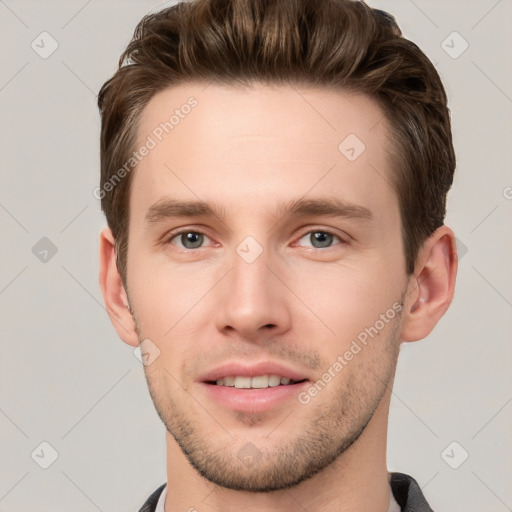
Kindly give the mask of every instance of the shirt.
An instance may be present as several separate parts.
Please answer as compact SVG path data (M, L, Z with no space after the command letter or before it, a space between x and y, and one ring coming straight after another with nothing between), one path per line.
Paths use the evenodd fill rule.
M433 512L426 500L418 484L414 478L402 473L390 473L390 480L391 489L390 504L388 512ZM164 512L164 505L167 487L164 482L150 497L138 512Z
M165 486L160 496L156 507L155 512L165 512L164 508L166 493L167 486ZM396 501L394 497L393 492L390 492L390 504L388 512L401 512L400 507Z

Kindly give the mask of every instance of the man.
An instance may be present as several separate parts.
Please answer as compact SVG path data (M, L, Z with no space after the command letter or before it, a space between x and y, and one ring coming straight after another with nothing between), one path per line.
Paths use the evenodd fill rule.
M453 300L457 261L454 233L444 224L446 195L452 183L455 161L445 90L434 67L417 46L402 37L393 17L355 0L193 0L147 16L139 24L114 76L103 85L98 98L102 116L100 196L108 224L100 236L100 285L111 320L123 342L141 349L150 395L166 429L167 482L156 490L140 511L290 511L431 511L414 478L386 470L386 438L389 403L400 345L427 337Z

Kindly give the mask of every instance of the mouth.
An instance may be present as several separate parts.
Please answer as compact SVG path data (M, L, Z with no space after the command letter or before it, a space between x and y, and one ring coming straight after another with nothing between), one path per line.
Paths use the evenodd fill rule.
M298 384L306 381L307 379L294 380L287 377L273 374L268 375L248 376L228 376L219 378L214 381L206 381L207 384L226 387L233 387L237 389L263 389Z
M225 364L203 375L199 380L204 393L219 405L224 408L239 412L252 413L262 413L287 404L299 404L297 398L299 393L308 386L310 380L303 374L283 365L266 361L248 366L240 363L233 363Z

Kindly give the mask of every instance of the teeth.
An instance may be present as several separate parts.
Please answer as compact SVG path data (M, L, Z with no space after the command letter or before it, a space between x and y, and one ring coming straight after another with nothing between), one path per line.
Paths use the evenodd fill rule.
M269 387L269 377L267 375L254 377L251 380L251 387L254 388L265 388Z
M234 386L236 388L240 389L251 388L251 377L235 377Z
M251 377L245 376L231 376L217 379L216 384L220 386L234 387L238 389L248 389L252 388L259 389L264 389L270 387L275 387L281 385L287 385L296 382L286 377L282 377L278 375L262 375L260 376Z
M269 386L271 387L275 387L281 384L281 379L279 376L275 375L270 375L269 378Z

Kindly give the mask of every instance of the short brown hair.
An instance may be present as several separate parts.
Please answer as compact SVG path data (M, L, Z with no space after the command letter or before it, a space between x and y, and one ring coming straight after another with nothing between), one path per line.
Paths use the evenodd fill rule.
M101 133L101 206L115 239L118 269L126 287L130 185L131 172L106 193L105 187L133 153L137 138L138 122L144 108L158 91L184 82L204 81L235 85L249 85L253 82L282 85L294 83L316 87L330 87L366 94L378 102L388 121L392 160L391 181L398 196L407 275L413 272L418 251L425 239L443 224L446 211L446 195L453 181L455 159L446 93L435 67L417 45L403 37L394 17L357 0L190 0L145 16L136 27L132 40L119 58L119 69L102 87L98 96L98 104L102 118Z

